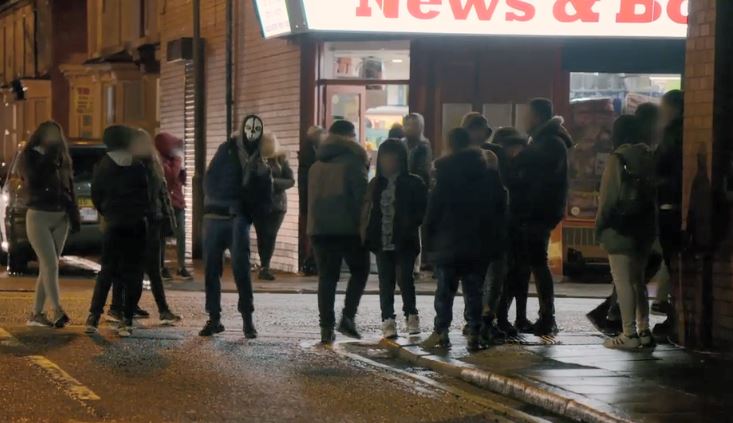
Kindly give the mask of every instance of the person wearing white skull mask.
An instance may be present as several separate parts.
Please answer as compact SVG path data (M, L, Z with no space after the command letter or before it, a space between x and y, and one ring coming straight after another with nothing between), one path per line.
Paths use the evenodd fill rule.
M257 333L253 320L254 305L250 266L250 242L249 235L254 213L266 213L271 204L272 177L260 154L259 147L264 128L262 121L258 116L251 115L244 118L238 134L220 146L211 161L205 175L204 186L204 207L203 244L205 271L206 309L209 319L199 334L203 336L211 336L224 331L221 321L221 278L225 251L230 250L234 278L239 293L238 310L242 314L244 334L247 339L257 338Z

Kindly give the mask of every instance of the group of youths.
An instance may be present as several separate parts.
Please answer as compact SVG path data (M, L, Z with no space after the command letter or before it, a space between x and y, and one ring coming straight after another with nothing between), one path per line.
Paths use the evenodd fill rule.
M376 159L376 177L368 181L370 159L357 139L354 123L338 120L326 131L312 127L300 156L299 184L308 242L306 264L318 273L318 304L322 343L334 342L336 330L349 337L361 338L354 319L370 272L370 252L377 256L383 336L391 338L399 334L394 304L395 287L400 286L407 334L421 332L415 295L415 271L421 264L432 266L437 280L433 333L423 342L426 347L449 347L454 299L460 282L465 303L465 333L470 351L486 347L523 332L547 337L556 334L554 283L547 261L551 232L564 217L568 191L568 150L574 145L561 117L555 116L550 99L532 99L522 120L528 136L513 128L492 129L483 114L468 113L459 127L447 132L447 154L434 161L430 142L424 137L424 117L413 112L380 144ZM660 239L665 263L669 266L680 246L682 92L676 91L665 94L659 114L653 105L644 105L635 116L620 116L613 131L614 153L610 155L601 183L596 235L608 252L615 293L589 316L597 327L612 336L604 344L610 348L636 348L654 344L649 329L649 308L644 274L654 241ZM161 257L166 237L180 232L183 222L181 141L162 133L155 142L143 130L117 125L107 128L103 136L108 152L95 169L91 196L104 221L102 264L86 325L88 332L95 333L111 286L114 296L109 314L120 322L118 334L129 337L135 318L146 313L138 307L144 273L148 274L163 323L173 323L181 319L167 308L161 277ZM287 208L286 190L295 185L293 173L273 134L265 133L260 119L251 115L243 120L238 134L221 145L210 162L204 180L203 252L204 256L207 322L198 335L209 336L225 331L221 319L221 281L225 252L229 250L245 338L257 338L250 266L250 225L256 225L263 279L272 279L269 266L277 233ZM78 229L81 221L74 196L71 161L61 128L55 123L44 123L36 132L24 150L24 175L29 195L28 234L41 266L34 309L28 324L62 327L69 321L58 300L58 258L68 231ZM333 307L343 260L350 274L339 324ZM533 323L527 317L528 285L533 274L539 301L539 318ZM668 290L662 289L655 308L671 313ZM42 312L47 297L54 310L50 319ZM515 302L515 324L509 322L509 308ZM661 114L664 129L658 138L657 133Z

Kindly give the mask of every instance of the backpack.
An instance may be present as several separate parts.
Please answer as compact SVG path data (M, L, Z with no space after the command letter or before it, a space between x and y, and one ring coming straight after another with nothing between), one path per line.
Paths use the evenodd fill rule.
M642 154L639 167L632 167L621 153L614 153L621 167L621 183L617 202L615 207L612 227L622 234L631 234L641 226L648 224L647 216L655 211L656 200L655 177L655 162L653 153L647 149Z

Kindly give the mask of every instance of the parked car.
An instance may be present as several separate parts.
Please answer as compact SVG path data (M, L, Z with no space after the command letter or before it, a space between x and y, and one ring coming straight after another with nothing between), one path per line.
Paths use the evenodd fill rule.
M25 272L28 262L36 258L27 238L25 219L27 209L25 205L26 200L22 178L19 172L19 159L21 148L12 160L7 176L0 193L0 256L6 263L10 272ZM91 198L91 184L94 167L106 152L105 146L96 142L82 141L73 141L69 148L73 164L76 200L80 210L82 223L80 232L69 236L63 254L74 254L100 252L102 237L98 212L94 207Z

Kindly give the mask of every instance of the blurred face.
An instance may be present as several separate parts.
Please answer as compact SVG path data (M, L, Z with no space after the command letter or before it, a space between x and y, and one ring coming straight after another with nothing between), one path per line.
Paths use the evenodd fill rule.
M62 136L58 128L53 125L49 125L44 129L43 134L41 138L41 145L45 147L55 146L62 142Z
M267 135L262 138L261 143L260 149L262 157L267 158L274 156L275 152L275 141L273 137Z
M532 108L527 108L524 113L522 117L522 122L523 128L522 128L525 132L529 132L538 127L541 123L535 113L530 109Z
M520 145L513 145L505 148L505 152L508 158L511 159L515 157L521 153L524 149L524 146Z
M472 145L481 145L486 141L487 137L487 131L483 128L474 128L469 130L470 141Z
M139 135L135 137L132 142L130 146L130 152L134 157L142 159L150 158L152 155L152 143L148 140L146 136Z
M385 177L389 177L394 176L398 174L400 169L399 157L397 154L389 153L387 154L383 154L380 158L380 171Z
M660 107L660 120L662 124L666 126L668 124L679 117L680 115L679 111L674 107L663 101Z
M417 138L422 135L422 131L419 124L419 123L415 118L404 119L404 130L406 138Z

